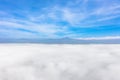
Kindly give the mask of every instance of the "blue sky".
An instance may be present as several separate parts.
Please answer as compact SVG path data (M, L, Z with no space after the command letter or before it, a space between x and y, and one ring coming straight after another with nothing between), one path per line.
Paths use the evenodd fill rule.
M120 0L0 0L0 38L47 38L61 38L65 37L76 38L87 38L108 37L112 38L115 37L116 38L120 37Z

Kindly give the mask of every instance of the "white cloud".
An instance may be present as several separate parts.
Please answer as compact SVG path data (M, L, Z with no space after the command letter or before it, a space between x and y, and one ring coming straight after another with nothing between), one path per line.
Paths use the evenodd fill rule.
M120 17L120 15L117 15L113 16L107 16L103 18L101 18L95 21L97 22L101 21L105 21L113 19Z
M82 7L79 7L79 5L76 9L76 7L72 7L72 8L68 6L62 7L55 6L49 9L51 10L48 12L48 16L45 17L50 18L51 18L56 21L64 21L71 25L72 26L87 27L90 25L91 28L93 24L93 27L96 27L94 26L96 22L98 22L100 23L95 26L101 25L101 21L104 21L104 24L102 22L102 25L107 25L109 23L106 23L106 21L117 18L119 17L120 9L119 10L120 6L118 4L112 5L104 5L99 3L97 4L102 5L96 8L92 8L94 9L90 11L89 9L88 11L85 5L89 4L88 3L88 0L86 0L81 3L80 4L81 6L84 2L84 6ZM86 26L87 24L88 26Z
M120 36L107 36L103 37L94 37L82 38L77 38L75 39L86 40L100 40L113 39L120 39Z
M81 21L85 20L88 16L84 13L80 12L81 11L75 12L70 10L66 10L66 8L63 12L63 19L67 20L65 21L67 22L74 26L77 25L78 25L82 22Z
M9 27L13 28L12 27L18 28L21 27L19 28L23 27L23 25L15 22L4 21L0 21L0 26L5 26Z
M119 74L120 74L120 49L120 45L48 45L26 44L1 44L0 47L0 80L6 80L4 79L11 80L113 80L119 80L120 78Z
M115 12L120 11L119 8L120 10L120 5L112 5L108 6L102 6L96 9L92 14L97 15L101 16L99 15L103 16L110 15L114 15L114 13L117 13Z
M38 36L41 36L36 33L33 33L25 31L22 31L14 29L0 29L0 38L8 38L6 39L11 38L38 38Z
M0 21L0 25L1 27L0 28L5 30L8 32L2 32L1 30L1 33L8 33L8 36L12 36L9 34L12 33L13 38L15 36L16 38L18 35L19 34L24 37L25 37L24 32L26 35L26 33L31 35L32 34L38 36L38 38L47 38L45 37L49 38L58 37L60 36L55 33L61 33L62 31L63 35L65 33L67 29L63 27L66 27L64 26L60 26L55 24L41 23L37 23L30 21L24 20L26 21L22 20L13 19L9 20L6 21L4 20L5 21ZM31 37L33 37L32 35ZM13 34L14 32L14 35Z

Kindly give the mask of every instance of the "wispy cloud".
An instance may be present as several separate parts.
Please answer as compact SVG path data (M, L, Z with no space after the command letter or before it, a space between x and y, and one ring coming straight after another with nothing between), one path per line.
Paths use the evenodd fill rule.
M96 37L84 38L77 38L75 39L86 40L100 40L113 39L120 39L120 36L107 36L103 37Z
M29 9L25 8L26 10L7 11L0 10L0 17L1 15L0 22L0 31L1 35L5 34L8 35L9 36L11 34L6 34L7 33L11 33L18 34L18 33L24 36L24 34L22 33L28 34L32 34L34 35L29 37L37 36L38 38L41 37L52 37L71 36L79 36L83 33L80 33L82 32L76 33L69 28L74 27L86 28L95 27L102 27L105 25L111 25L118 24L118 22L117 22L113 22L117 20L118 21L117 18L120 18L119 13L120 15L120 6L119 4L120 2L116 0L111 2L108 0L107 1L103 0L91 0L93 1L87 0L76 0L74 1L67 1L66 5L62 6L58 5L58 4L50 6L41 7L40 10L37 6L37 8L34 8L38 11L33 11ZM16 37L18 35L12 35Z
M17 34L19 34L17 33L16 33L18 30L19 33L20 34L21 31L21 34L26 33L34 34L35 35L39 38L44 37L44 38L49 37L53 38L51 37L57 37L56 33L63 32L65 32L65 28L60 26L54 25L56 24L41 23L39 23L41 24L27 21L25 21L12 19L14 20L12 21L7 20L9 21L0 21L0 27L1 25L0 29L5 29L3 30L7 31L7 33L11 33L11 32L15 34ZM14 36L12 37L16 36L15 37L19 35L12 35ZM7 35L9 36L10 34ZM24 34L23 36L25 36Z
M102 5L101 3L98 3L100 6L96 8L91 8L94 10L89 11L89 10L85 8L88 3L88 1L86 0L81 3L85 6L78 8L72 8L67 6L65 7L56 7L54 8L53 6L52 10L50 9L51 11L48 13L49 17L48 15L48 18L51 18L57 21L57 20L66 22L67 23L71 25L71 26L75 26L76 28L76 26L83 27L89 27L89 26L90 25L91 28L92 26L90 24L91 24L95 25L94 23L104 21L104 24L102 25L106 24L104 25L109 24L105 22L112 19L115 19L119 17L120 7L119 5L108 5L110 6L106 5ZM52 13L52 15L51 15L50 16L49 13L51 14ZM102 24L100 23L99 23L100 25ZM98 25L98 24L96 25L97 27ZM113 23L112 21L111 23ZM89 25L87 26L85 25Z

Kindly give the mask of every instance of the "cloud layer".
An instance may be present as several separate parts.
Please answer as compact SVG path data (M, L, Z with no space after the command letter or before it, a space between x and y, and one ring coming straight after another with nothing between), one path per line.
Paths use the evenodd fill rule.
M0 47L0 80L6 80L4 79L11 80L113 80L120 80L120 75L119 77L120 71L120 49L120 45L46 45L24 44L1 44Z

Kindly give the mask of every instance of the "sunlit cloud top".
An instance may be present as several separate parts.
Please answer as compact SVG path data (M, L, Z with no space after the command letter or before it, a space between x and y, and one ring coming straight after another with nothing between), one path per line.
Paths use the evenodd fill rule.
M117 36L118 38L120 35L120 0L0 0L0 38L34 38L61 38L65 37L76 38L81 38L100 37L111 37L113 38Z

